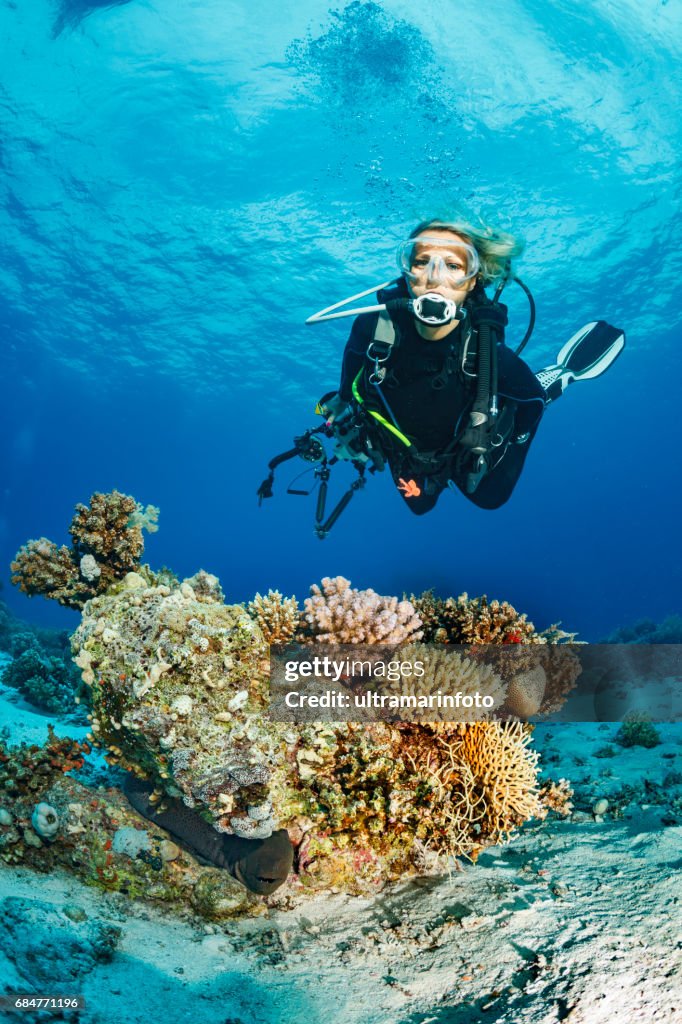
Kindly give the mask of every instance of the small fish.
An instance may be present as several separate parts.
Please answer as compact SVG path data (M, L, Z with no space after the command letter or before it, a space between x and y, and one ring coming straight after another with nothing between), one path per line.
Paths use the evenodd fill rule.
M268 895L276 891L286 880L293 866L293 847L286 829L278 830L266 839L248 839L230 834L220 833L179 799L166 797L163 801L163 810L158 811L149 799L155 787L149 783L130 774L124 786L124 792L129 802L138 813L167 831L185 847L200 862L225 869L250 891L262 895Z

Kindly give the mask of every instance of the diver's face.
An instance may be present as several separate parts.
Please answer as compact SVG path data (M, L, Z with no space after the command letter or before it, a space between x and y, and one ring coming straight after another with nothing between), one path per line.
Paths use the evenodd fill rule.
M427 228L414 239L409 275L406 275L410 292L415 297L431 292L435 292L455 302L459 307L476 284L476 276L463 281L467 273L467 263L466 250L462 246L470 246L466 239L447 229ZM438 242L429 242L431 238ZM447 245L452 240L452 246Z

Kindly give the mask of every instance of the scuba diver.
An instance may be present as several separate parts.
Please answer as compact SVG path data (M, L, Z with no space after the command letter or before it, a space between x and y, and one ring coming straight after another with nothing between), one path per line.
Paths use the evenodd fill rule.
M295 439L295 447L270 460L270 474L258 490L259 500L271 496L275 466L296 455L319 466L313 471L320 485L315 530L323 539L357 489L365 485L365 469L376 473L387 465L399 492L411 511L420 516L433 508L444 489L457 489L481 509L497 509L511 497L546 406L558 399L572 382L599 377L626 346L624 333L603 321L593 321L577 331L561 349L554 364L534 373L519 355L531 335L536 314L531 293L512 270L512 260L522 248L511 235L488 228L481 230L468 224L432 219L418 224L397 251L401 277L340 301L307 319L310 324L348 316L356 317L343 356L340 387L319 400L317 409L326 423ZM508 310L499 297L510 279L525 291L530 304L530 321L525 337L514 352L503 343ZM339 460L351 461L359 475L328 518L324 518L330 468ZM343 308L375 292L377 301L371 306ZM322 435L335 442L331 458L316 435ZM496 284L492 298L484 289ZM288 493L311 493L290 488Z

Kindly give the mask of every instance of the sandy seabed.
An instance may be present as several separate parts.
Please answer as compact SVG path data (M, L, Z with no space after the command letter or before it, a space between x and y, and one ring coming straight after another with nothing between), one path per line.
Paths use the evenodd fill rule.
M660 725L661 745L651 749L615 745L616 724L539 725L533 738L551 778L569 777L576 792L572 817L528 824L512 842L486 851L475 865L464 862L447 877L428 877L388 887L371 899L329 894L303 899L287 886L269 899L266 917L214 925L180 919L115 894L104 896L66 875L39 875L17 868L0 869L0 991L83 996L86 1009L62 1014L0 1012L2 1022L65 1019L83 1024L181 1024L484 1024L600 1024L608 1022L682 1024L682 790L682 726ZM43 741L48 718L34 713L12 693L0 694L0 723L10 728L12 740ZM610 802L604 815L596 818L591 809L599 797ZM78 736L82 731L61 723L57 731ZM104 937L115 935L109 955ZM613 754L594 756L607 745Z

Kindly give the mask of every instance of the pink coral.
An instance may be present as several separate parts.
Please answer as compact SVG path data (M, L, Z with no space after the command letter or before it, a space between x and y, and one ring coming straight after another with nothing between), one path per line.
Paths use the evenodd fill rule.
M305 635L319 643L340 644L395 644L422 638L421 621L412 603L407 600L400 601L395 597L383 597L371 589L361 591L351 587L349 580L341 576L333 578L326 577L322 580L321 587L315 584L311 586L311 596L304 601L306 628Z

